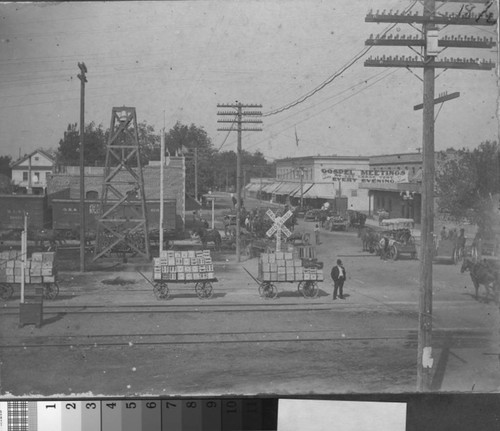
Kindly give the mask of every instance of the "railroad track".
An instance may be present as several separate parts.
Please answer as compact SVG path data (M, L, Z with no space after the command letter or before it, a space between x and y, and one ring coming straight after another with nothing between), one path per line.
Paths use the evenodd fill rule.
M212 333L208 332L179 332L122 334L66 335L20 337L8 336L2 338L1 349L60 348L70 349L83 348L114 347L132 347L204 344L291 343L329 342L347 344L345 343L392 342L403 343L406 348L417 348L418 334L417 329L396 329L383 331L376 335L366 335L360 332L352 332L345 334L338 330L324 329L294 330L238 331ZM480 329L446 329L433 332L433 348L485 348L490 346L491 332Z
M197 304L138 304L102 305L48 305L45 301L43 308L44 315L71 314L123 314L182 313L255 312L305 311L329 311L335 308L335 313L363 311L367 313L385 311L408 314L416 312L414 303L398 304L396 308L383 303L368 307L362 304L333 304L329 297L328 302L306 301L281 303L276 300L264 300L260 303L242 303L210 304L204 301ZM0 308L0 316L14 316L19 314L19 307L15 305L9 305Z

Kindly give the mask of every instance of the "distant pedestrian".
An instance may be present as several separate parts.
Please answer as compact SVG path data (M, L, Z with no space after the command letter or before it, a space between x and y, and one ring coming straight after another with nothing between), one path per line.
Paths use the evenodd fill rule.
M445 226L444 225L440 233L441 240L446 240L448 238L448 234Z
M380 246L380 258L385 261L389 256L389 250L390 252L389 243L389 238L386 236L384 236L381 240L379 244Z
M235 194L231 194L231 199L233 204L233 208L236 208L237 200L237 198L233 195Z
M337 265L332 268L331 273L331 277L334 283L333 300L337 300L337 294L340 299L345 299L343 293L343 289L344 283L346 279L346 271L340 259L337 260Z
M320 243L319 231L320 231L319 223L316 223L314 229L315 239L316 245L319 245Z

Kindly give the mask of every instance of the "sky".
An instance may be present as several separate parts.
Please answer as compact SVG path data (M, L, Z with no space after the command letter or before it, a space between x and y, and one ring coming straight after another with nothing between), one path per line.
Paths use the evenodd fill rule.
M371 56L416 55L410 48L374 47L362 55L368 35L382 33L390 24L365 23L366 12L385 9L423 11L420 1L405 0L241 1L114 2L0 3L0 154L16 158L37 148L56 149L69 123L78 123L80 116L80 87L78 62L84 62L88 70L85 103L85 121L109 127L113 106L135 106L138 122L145 121L159 133L164 126L167 131L177 122L196 125L206 130L215 148L225 151L236 150L237 133L217 131L217 105L238 102L262 105L262 132L243 132L242 148L250 152L261 151L268 160L313 155L342 155L351 156L414 152L422 143L422 111L414 111L413 106L422 102L422 69L364 67L363 61ZM487 140L498 140L497 102L498 94L496 71L438 70L435 94L460 92L460 97L436 107L435 150L450 148L473 148ZM497 27L448 26L440 30L440 35L471 35L496 39ZM438 57L457 57L497 59L496 49L448 49ZM305 101L279 113L272 113L309 93L336 74L358 57L357 61ZM398 23L390 34L416 35L418 28ZM458 12L460 3L442 5L441 11Z

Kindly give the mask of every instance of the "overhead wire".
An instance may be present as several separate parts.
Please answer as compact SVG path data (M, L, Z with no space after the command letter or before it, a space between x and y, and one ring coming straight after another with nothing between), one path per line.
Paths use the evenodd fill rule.
M295 126L309 120L314 117L322 113L327 110L332 108L340 104L362 92L388 77L393 74L399 71L399 69L394 69L374 82L361 89L356 92L351 94L319 111L313 115L311 115L297 122L290 126L288 126L277 132L272 133L275 135L278 135L285 131L290 129ZM265 142L265 140L261 140L257 142L249 144L246 148L252 148Z
M333 74L312 90L295 100L279 108L273 110L262 115L265 117L277 114L290 109L299 104L302 103L320 91L332 82L348 69L352 66L370 50L374 47L369 45L368 47L364 48L349 61L339 70ZM398 22L389 26L382 32L381 36L385 35L388 32L398 25ZM409 11L414 7L418 0L416 0L402 12L405 13Z

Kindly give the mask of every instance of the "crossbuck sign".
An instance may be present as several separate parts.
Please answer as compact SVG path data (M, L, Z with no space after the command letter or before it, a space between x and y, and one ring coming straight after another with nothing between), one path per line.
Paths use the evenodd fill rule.
M274 222L273 225L266 233L267 236L271 238L274 233L276 236L276 252L281 251L281 233L285 234L286 237L289 237L291 235L291 231L283 224L294 214L290 210L282 216L278 217L269 209L266 213L271 219Z

